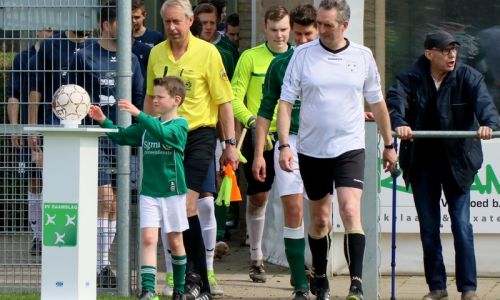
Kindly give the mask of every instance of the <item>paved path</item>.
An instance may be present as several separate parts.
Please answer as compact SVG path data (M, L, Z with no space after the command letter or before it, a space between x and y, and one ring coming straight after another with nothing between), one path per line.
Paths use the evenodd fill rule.
M249 279L248 274L249 251L248 247L240 247L238 243L240 242L241 238L236 236L230 244L231 248L230 254L215 262L215 269L219 282L223 287L225 291L224 299L241 299L245 300L256 299L292 299L292 289L289 283L289 272L287 268L269 264L265 266L269 278L266 283L254 283ZM407 300L411 299L420 300L427 291L427 287L423 276L396 276L396 300ZM500 278L480 278L478 293L482 300L500 300ZM336 276L330 279L330 285L332 292L331 298L336 300L345 299L349 285L349 280L348 276ZM390 299L391 293L391 276L381 276L380 281L380 299ZM454 278L450 278L448 284L449 296L449 300L460 300L460 295L456 290ZM165 281L160 281L161 288ZM163 273L158 278L164 278ZM367 300L378 300L376 299L364 299Z

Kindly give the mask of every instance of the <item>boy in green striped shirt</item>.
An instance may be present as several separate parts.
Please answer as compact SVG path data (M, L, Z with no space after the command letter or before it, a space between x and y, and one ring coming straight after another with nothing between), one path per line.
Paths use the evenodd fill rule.
M141 268L140 273L142 285L142 290L139 299L144 300L159 300L155 290L156 276L158 231L160 227L166 235L172 254L172 259L174 283L174 293L172 299L178 300L185 299L184 291L186 264L186 255L183 242L182 232L188 228L188 223L186 205L186 197L187 189L183 164L184 149L186 144L188 128L187 120L177 115L177 109L182 103L186 94L184 84L180 78L171 76L154 79L153 110L160 117L154 117L142 112L128 100L120 100L117 105L121 110L129 113L136 118L137 123L125 128L118 127L110 120L106 118L99 106L92 105L89 112L89 116L105 128L118 128L118 133L107 133L118 145L143 146L143 172L140 199L140 225L142 230L141 259Z

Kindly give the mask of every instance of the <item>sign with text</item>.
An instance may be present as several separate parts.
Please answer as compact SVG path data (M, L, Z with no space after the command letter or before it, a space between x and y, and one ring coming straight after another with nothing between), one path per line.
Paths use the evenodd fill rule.
M500 174L500 162L498 159L498 153L500 153L500 140L482 141L484 160L481 170L480 168L471 187L471 217L470 221L473 226L475 233L500 233L500 182L498 178ZM406 190L405 184L402 176L397 178L396 209L396 225L398 233L418 233L419 229L418 218L411 190ZM392 213L393 181L388 173L384 173L381 168L380 193L378 196L380 201L379 206L379 216L380 232L392 232ZM447 233L451 233L451 224L447 201L443 194L440 201L441 205L441 232ZM338 203L334 204L334 231L344 231L338 211Z
M45 202L43 205L43 242L44 246L61 247L73 247L77 245L78 206L78 203L49 203Z

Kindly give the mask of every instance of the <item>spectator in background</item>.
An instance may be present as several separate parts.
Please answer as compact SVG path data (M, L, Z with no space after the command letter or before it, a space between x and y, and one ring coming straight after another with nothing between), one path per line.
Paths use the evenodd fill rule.
M7 113L10 125L28 124L28 107L30 88L29 62L31 57L35 56L39 50L44 39L51 37L53 34L51 27L46 29L36 31L36 41L34 45L29 48L22 51L15 56L12 66L12 71L9 76L9 85L6 91L7 103ZM17 171L21 178L26 178L29 180L28 185L28 218L33 234L30 251L30 255L41 255L42 241L41 228L42 230L42 209L41 204L42 200L41 195L42 190L41 171L40 163L38 166L31 161L31 151L24 137L15 133L11 135L12 145L16 148L18 155L16 155L17 163ZM43 113L38 118L43 119ZM39 113L43 112L41 109Z
M217 15L219 19L216 25L216 30L222 32L224 28L224 21L226 16L227 0L198 0L198 5L203 3L207 3L211 4L215 6L217 10Z
M199 18L201 25L201 31L199 35L200 38L215 45L221 55L226 72L231 81L239 55L237 48L228 38L216 31L216 27L220 20L217 9L214 5L207 3L197 4L194 10L195 18Z
M148 28L143 24L147 16L144 0L132 0L132 15L133 37L136 42L143 43L151 47L165 40L164 35L159 32L152 29Z
M240 24L239 15L235 13L234 13L227 16L225 23L224 33L237 47L239 50L240 32Z
M29 80L29 85L23 88L29 89L27 114L23 112L21 116L27 117L27 123L34 125L38 124L45 125L54 125L59 124L59 119L55 117L52 111L52 96L57 89L67 80L67 71L69 62L77 51L84 46L90 33L86 31L72 30L61 31L46 39L42 42L38 50L29 59L29 63L27 68L30 72L25 79ZM34 165L39 167L43 167L43 153L42 138L32 134L28 139L29 151L26 151L29 156L28 160ZM42 195L41 184L39 189L33 191L37 192L29 196L34 200L32 210L36 211L42 200ZM35 253L39 252L41 245L37 245L38 241L34 240L34 246ZM12 117L11 122L14 121L14 113L10 112L8 117ZM38 180L42 180L41 174Z
M448 299L446 271L443 259L440 232L441 218L440 201L443 191L447 201L455 249L455 268L457 290L462 293L461 300L479 300L476 294L477 284L477 277L472 225L470 221L470 190L475 176L483 161L480 139L490 139L494 130L498 128L498 113L487 90L483 77L478 71L464 64L457 63L459 44L451 34L445 31L440 30L427 33L424 45L424 53L413 66L397 75L397 83L389 90L387 98L393 128L402 140L400 150L399 160L407 187L411 186L419 221L426 281L430 291L422 300ZM413 139L413 130L477 131L477 138Z
M116 124L117 116L117 96L118 92L117 83L117 33L116 4L115 0L110 0L100 10L100 38L87 45L74 55L68 69L68 82L82 86L90 95L93 103L99 106L107 117ZM116 165L116 146L109 137L103 137L99 141L98 209L97 230L97 245L98 249L97 266L97 287L110 288L116 287L116 278L110 266L109 252L116 233L116 198L114 189L116 185L116 174L111 171ZM131 67L133 73L132 78L132 101L135 106L141 108L143 104L143 86L144 82L139 62L136 56L132 54Z

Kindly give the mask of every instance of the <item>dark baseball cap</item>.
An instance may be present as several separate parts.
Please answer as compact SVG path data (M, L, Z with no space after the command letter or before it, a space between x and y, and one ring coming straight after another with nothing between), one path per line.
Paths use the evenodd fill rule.
M434 31L427 33L424 44L425 49L445 49L448 45L453 44L460 45L451 34L445 31L441 30L436 30L438 31Z

